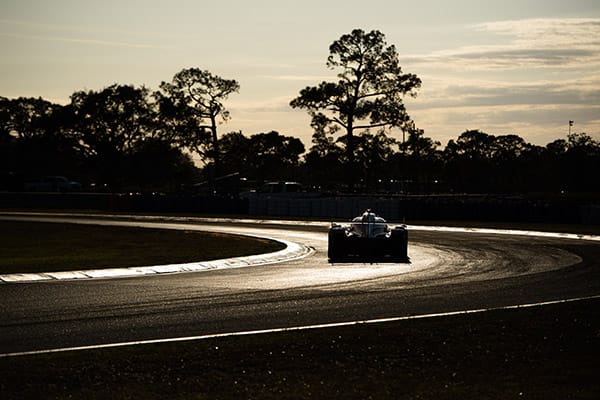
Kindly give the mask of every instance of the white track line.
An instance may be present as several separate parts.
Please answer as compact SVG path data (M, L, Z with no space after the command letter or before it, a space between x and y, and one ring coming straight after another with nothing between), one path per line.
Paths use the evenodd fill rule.
M141 345L156 344L213 339L228 337L243 336L312 330L371 324L377 324L422 319L472 314L493 311L529 308L541 306L553 305L588 300L600 299L600 295L593 295L584 297L508 306L437 313L407 316L343 322L268 329L222 333L183 337L112 343L96 345L60 348L32 351L8 353L0 354L0 358L47 354L54 353L112 348Z
M61 352L120 347L138 345L200 340L225 337L240 336L319 329L357 325L393 322L407 320L453 316L499 310L507 310L565 303L584 300L599 299L600 295L544 302L483 309L464 310L460 311L378 319L291 327L249 331L234 332L185 337L126 342L97 345L62 348L35 351L8 353L0 354L0 358ZM436 226L409 226L409 230L426 231L475 233L534 236L554 238L600 241L600 236L536 231L477 228L467 228ZM28 280L51 279L77 279L81 277L92 277L87 275L79 276L82 271L55 273L51 276L47 274L20 274L24 281ZM275 220L271 221L246 219L237 222L279 224L283 225L296 224L299 221L289 221ZM288 248L298 246L304 249L291 258L301 258L313 252L313 250L305 248L294 243L288 242ZM161 273L161 268L166 272L180 272L176 265L174 270L167 266L157 266L155 267L146 267L153 271L145 273ZM232 220L205 218L193 219L198 222L232 222ZM139 270L144 268L128 268L126 269L114 269L116 276L123 276L125 270L134 275L130 270ZM328 223L318 222L303 222L303 224L317 226L328 226ZM212 267L207 269L227 268L227 261L220 267ZM280 262L285 260L271 260L266 263ZM35 278L39 275L46 275L42 278ZM183 265L199 265L197 263ZM0 274L0 282L4 276ZM184 269L185 272L191 269Z

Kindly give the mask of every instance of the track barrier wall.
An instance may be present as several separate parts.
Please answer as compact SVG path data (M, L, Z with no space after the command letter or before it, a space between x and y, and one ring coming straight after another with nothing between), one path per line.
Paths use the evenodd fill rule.
M516 197L472 195L375 197L361 196L335 196L269 195L255 194L246 198L199 196L187 194L120 194L98 193L48 193L0 192L0 209L86 210L120 212L193 213L251 216L294 217L331 220L347 220L370 208L388 220L396 222L422 220L449 220L511 222L570 223L600 225L600 204L582 204L569 200L552 201L532 200Z

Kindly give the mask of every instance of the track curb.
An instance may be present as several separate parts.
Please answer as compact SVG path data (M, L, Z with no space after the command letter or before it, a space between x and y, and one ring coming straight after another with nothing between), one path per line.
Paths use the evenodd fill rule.
M22 273L0 274L0 283L21 283L51 281L126 277L147 276L151 275L209 271L238 268L253 267L297 260L308 256L314 252L313 248L283 239L261 236L261 238L272 240L286 245L285 249L275 252L256 255L207 261L162 265L113 268L84 269L79 270L33 273ZM30 215L23 218L17 215L0 214L0 220L31 220L35 218ZM43 217L50 217L46 213Z
M95 269L36 273L17 273L0 275L0 283L18 283L65 280L129 277L144 276L171 273L195 272L259 266L290 261L303 258L312 254L315 250L307 246L284 240L261 236L263 238L277 241L286 245L286 249L276 252L258 255L200 262L136 267ZM42 213L38 212L1 212L0 220L48 220L65 218L73 218L73 222L82 217L89 218L96 218L100 221L110 219L117 221L131 220L138 221L171 223L176 222L223 223L286 225L298 224L298 221L282 220L216 218L195 217L134 216L128 216L109 214ZM534 231L484 228L471 228L436 226L424 226L410 225L408 230L425 231L497 234L502 235L531 236L576 240L600 241L600 235L592 235ZM313 221L302 221L303 225L326 228L330 223Z

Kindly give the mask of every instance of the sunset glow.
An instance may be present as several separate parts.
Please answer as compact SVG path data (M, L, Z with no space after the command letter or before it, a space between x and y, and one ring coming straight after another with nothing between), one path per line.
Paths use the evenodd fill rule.
M307 113L289 108L289 102L304 87L335 79L335 73L325 66L329 44L354 28L379 30L386 35L387 43L396 45L404 71L416 74L424 81L417 98L406 98L408 112L426 135L444 144L468 129L478 129L493 134L518 134L531 143L543 145L568 134L568 120L574 120L573 130L600 139L600 34L600 2L577 0L571 2L531 0L496 3L462 0L451 2L426 0L418 2L376 0L366 3L352 0L285 2L271 0L210 2L177 0L170 2L109 0L104 2L7 0L0 3L0 97L39 97L65 105L73 92L80 90L99 90L115 83L143 85L153 90L183 68L198 67L240 82L241 90L226 101L232 118L219 132L241 131L247 135L274 130L286 135L298 137L309 147L312 133Z

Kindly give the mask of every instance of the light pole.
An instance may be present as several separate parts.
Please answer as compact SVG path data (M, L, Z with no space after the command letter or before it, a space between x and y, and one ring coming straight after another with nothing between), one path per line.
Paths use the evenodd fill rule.
M571 127L572 127L574 122L573 120L569 120L569 135L571 135Z

